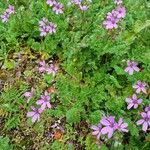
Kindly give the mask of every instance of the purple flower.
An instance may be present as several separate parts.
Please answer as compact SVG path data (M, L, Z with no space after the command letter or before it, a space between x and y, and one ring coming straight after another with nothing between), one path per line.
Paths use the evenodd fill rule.
M33 106L31 106L32 111L27 113L27 117L32 117L32 122L35 123L35 122L40 120L40 115L42 112L42 110L40 109L38 109Z
M114 3L118 5L122 4L122 0L114 0Z
M148 130L148 126L150 126L150 112L145 112L147 113L143 112L141 114L142 117L143 118L137 121L137 125L142 125L142 130L146 132Z
M117 24L119 20L117 17L117 14L115 10L111 10L113 11L108 13L107 14L106 20L103 22L103 26L104 25L106 29L111 29L116 28L119 26Z
M126 11L125 7L118 6L117 9L113 10L112 11L112 12L107 13L107 15L106 19L103 23L103 25L104 25L106 29L111 29L119 27L118 26L117 22L118 24L120 20L125 17L126 13Z
M74 4L79 5L81 4L81 0L71 0L70 3Z
M103 24L107 30L108 29L118 28L117 21L114 19L110 19L112 20L107 20L103 22Z
M122 18L124 18L126 14L126 10L125 7L118 6L116 10L117 16L119 19Z
M13 14L15 12L14 7L15 6L10 5L9 6L5 11L3 14L3 15L0 16L0 17L2 20L2 22L7 22L11 14Z
M47 68L47 72L48 74L52 74L54 77L56 73L58 69L58 67L56 65L52 64L51 64L49 68Z
M28 104L31 98L32 98L34 93L34 89L32 87L31 90L32 91L26 92L22 95L25 96L27 98L27 102Z
M53 9L52 10L57 14L62 14L63 12L63 5L61 3L57 3L53 5Z
M80 10L85 11L88 9L88 6L84 5L79 5Z
M42 62L39 62L40 67L38 68L39 72L43 72L42 73L46 71L47 67L47 65L45 61L40 61Z
M128 110L132 108L133 106L135 110L138 106L138 105L142 103L142 99L137 99L137 98L136 94L133 94L131 98L126 98L126 101L128 104L127 108Z
M150 105L145 108L145 112L150 112Z
M121 117L116 125L116 129L120 131L121 132L128 132L128 129L125 129L129 126L128 125L126 122L125 124L122 118Z
M10 5L9 6L6 10L6 11L8 14L12 14L15 13L14 6Z
M119 20L117 16L117 11L116 10L112 10L112 12L108 12L107 15L107 17L106 17L108 20L115 19L117 23Z
M41 105L41 110L45 110L46 107L51 108L50 99L50 97L46 91L45 91L44 95L42 95L40 99L36 102L36 104Z
M138 65L136 62L128 60L127 63L128 66L127 67L125 70L125 72L128 72L130 74L128 75L133 75L134 70L135 71L139 72L140 69L136 66Z
M48 33L49 32L51 34L56 33L56 29L57 25L51 22L50 22L46 29Z
M93 125L91 127L92 130L94 130L92 133L92 135L96 136L98 140L100 138L101 134L102 125L99 123L97 126Z
M48 24L48 19L44 17L39 21L39 25L40 27L45 26Z
M134 89L136 89L136 93L138 93L142 92L146 94L147 94L145 87L147 86L147 83L143 82L142 83L139 79L139 81L136 81L138 82L134 85L133 86Z
M111 117L103 117L100 122L103 126L106 126L102 128L101 131L102 134L108 134L108 138L111 138L113 134L116 129L116 124L115 120L113 116L109 116Z
M9 14L5 12L4 14L0 16L2 20L2 22L7 22L9 18L10 15Z
M46 3L50 6L54 6L57 2L54 0L47 0L47 2Z
M40 36L46 36L47 34L47 29L46 28L48 24L49 24L48 19L44 18L41 18L43 19L39 21L39 29L41 33L40 32Z
M53 34L51 33L56 33L56 29L57 25L53 23L48 21L48 19L44 18L43 17L41 21L39 21L39 29L41 33L40 32L40 36L46 36L48 33Z
M46 27L42 27L39 29L41 33L40 32L40 36L45 37L47 34Z

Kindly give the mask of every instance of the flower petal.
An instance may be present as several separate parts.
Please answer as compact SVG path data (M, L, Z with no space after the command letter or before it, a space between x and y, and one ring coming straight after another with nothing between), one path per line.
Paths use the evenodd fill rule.
M50 103L48 101L47 103L47 107L50 108L52 107Z
M144 123L144 121L145 120L141 119L137 121L137 125L140 125Z
M106 118L102 118L100 122L101 124L105 126L109 126L110 124L110 123Z
M28 112L27 115L27 117L31 117L36 113L32 111L33 112Z
M132 103L130 103L127 107L128 110L132 108L134 104Z
M145 112L141 112L141 116L144 118L148 116L147 115Z
M95 131L91 133L93 134L91 135L98 135L99 133L99 131Z
M129 72L129 75L133 75L134 70L131 68L130 68L128 72Z
M103 127L101 131L102 134L107 134L109 132L109 128L111 127Z
M146 132L148 128L148 122L144 121L146 122L143 123L142 130Z
M93 126L92 124L91 129L95 130L99 130L99 127L98 127L94 125Z
M134 104L134 109L138 108L138 104Z
M38 114L35 114L32 118L32 122L35 123L38 118Z
M111 128L110 127L108 134L108 138L110 139L112 137L113 133L113 129Z
M44 103L44 100L40 99L41 100L37 100L36 104L40 105Z
M127 128L128 124L127 123L123 123L121 126L121 128Z

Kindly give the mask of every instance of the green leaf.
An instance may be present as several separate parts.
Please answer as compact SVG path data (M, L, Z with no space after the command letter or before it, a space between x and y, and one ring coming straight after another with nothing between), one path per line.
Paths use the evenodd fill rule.
M9 143L9 138L8 137L4 137L0 136L0 150L13 150L11 145Z
M9 70L15 68L15 61L11 59L7 60L5 60L3 67L4 69L8 69Z
M49 75L50 74L45 74L44 76L44 80L49 84L51 84L54 78L51 74Z
M67 111L66 116L66 118L67 122L72 124L73 123L78 123L80 120L80 109L78 108L71 108L71 109Z

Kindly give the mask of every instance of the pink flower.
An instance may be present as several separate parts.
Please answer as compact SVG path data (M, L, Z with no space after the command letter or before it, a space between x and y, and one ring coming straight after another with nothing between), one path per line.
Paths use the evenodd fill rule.
M134 85L133 86L134 89L136 89L136 93L138 93L142 92L146 94L147 94L145 87L147 86L147 83L143 82L142 83L139 79L139 81L136 81L138 82Z
M96 136L98 140L100 138L101 134L102 125L99 123L97 126L93 125L91 127L92 130L94 130L92 133L92 135Z
M47 0L47 2L46 3L50 6L54 6L57 2L54 0Z
M80 10L85 11L88 9L88 6L84 5L79 5Z
M6 10L6 11L8 14L12 14L15 13L14 6L10 5L9 6Z
M15 12L14 7L15 6L10 5L9 6L5 11L3 14L3 15L0 16L0 17L2 21L3 22L7 22L11 14L13 14Z
M50 22L46 29L47 29L47 33L48 32L51 34L56 33L56 29L57 25L51 22Z
M45 18L41 18L43 19L39 21L39 26L40 36L46 36L49 32L51 34L56 33L56 29L57 25L53 23L48 21L49 20Z
M118 6L116 10L117 16L119 19L122 18L124 18L126 14L126 10L125 7Z
M10 15L5 12L4 14L0 16L2 20L2 22L7 22L9 18Z
M124 18L126 14L126 10L125 7L118 6L117 9L110 11L112 12L107 13L107 15L106 19L103 23L103 25L104 25L106 29L111 29L119 27L118 26L119 21L123 18Z
M118 5L122 4L122 0L114 0L114 3Z
M110 116L108 117L104 117L101 119L99 124L98 125L98 126L93 125L92 127L91 125L91 129L95 130L92 133L92 135L98 136L97 137L98 140L102 134L106 135L107 133L108 138L111 138L112 137L114 132L117 130L121 132L128 132L128 128L127 130L128 124L124 122L122 118L119 119L118 124L115 120L115 117L114 116Z
M49 68L47 68L47 72L48 74L52 74L54 77L56 73L58 69L58 67L56 65L52 64L51 64Z
M121 132L128 132L128 129L126 129L128 126L128 124L123 122L123 119L121 117L116 125L116 129L120 131Z
M32 87L31 90L32 91L26 92L22 95L25 96L27 98L27 102L28 104L31 98L32 98L34 93L34 89Z
M113 11L108 13L107 14L106 20L103 22L103 26L104 25L106 29L111 29L116 28L119 26L117 24L119 20L117 17L117 14L115 10L111 10Z
M133 73L134 71L139 72L140 69L136 66L138 65L136 62L128 60L127 63L128 66L127 67L125 70L125 72L128 72L130 74L128 75L133 75Z
M39 21L39 25L40 27L45 26L48 24L48 19L44 17L43 16L42 20Z
M112 10L112 12L108 12L107 15L107 17L106 17L108 20L115 19L117 23L119 20L117 16L117 11L116 10Z
M142 103L142 99L137 99L137 98L136 94L133 94L131 98L126 98L126 102L128 103L127 109L132 109L130 108L134 107L134 109L138 108L138 105Z
M81 0L72 0L69 2L77 5L80 5L81 4Z
M42 110L40 109L38 109L33 106L31 106L32 111L27 113L27 117L32 117L32 122L35 123L35 122L40 120L40 115L42 112Z
M103 117L100 122L103 126L106 126L102 128L101 131L102 134L108 134L108 138L111 138L113 134L116 129L116 123L114 118L116 117L110 116L108 117Z
M39 62L40 67L38 68L40 73L41 71L42 73L46 71L47 67L47 65L45 61L40 61L42 62Z
M115 19L110 19L112 20L107 20L102 23L104 24L106 29L111 29L116 28L114 29L118 28L118 27L117 23Z
M62 14L63 12L63 5L61 3L57 3L53 5L53 9L52 10L57 14Z
M148 126L150 126L150 112L142 112L141 115L142 117L143 118L137 121L137 125L142 125L142 130L146 132L148 130Z
M42 95L40 99L36 102L36 104L41 105L41 110L45 110L46 107L51 108L50 99L50 97L46 91L45 91L44 95Z
M145 108L145 112L150 112L150 105Z

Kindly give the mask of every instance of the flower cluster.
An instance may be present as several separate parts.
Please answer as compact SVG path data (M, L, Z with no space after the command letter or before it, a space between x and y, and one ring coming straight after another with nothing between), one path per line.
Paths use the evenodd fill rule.
M142 103L143 100L142 99L138 99L136 94L133 94L131 98L126 98L126 102L128 103L127 109L131 109L133 107L134 109L138 108L138 105ZM133 88L137 91L134 91L138 94L142 92L146 94L147 94L146 87L147 85L148 87L148 84L139 80L133 85ZM129 71L129 75L133 74L134 70L138 71L141 70L137 67L137 63L136 63L132 61L128 61L128 66L125 70L126 72Z
M63 12L63 4L59 3L55 0L47 0L46 4L47 3L51 8L52 6L52 10L53 10L55 14L62 14Z
M9 6L5 11L3 14L3 15L0 16L2 21L3 22L7 22L10 16L10 15L15 13L14 6L10 5Z
M127 130L128 124L124 122L122 118L120 118L118 122L115 121L115 117L114 116L110 116L108 117L103 117L100 121L98 125L96 127L95 125L91 126L91 129L95 131L92 132L92 136L93 135L97 137L97 139L99 139L101 135L107 135L109 139L110 138L112 137L114 132L116 131L123 132L128 132L128 128Z
M143 100L142 99L138 99L136 94L133 94L131 98L126 98L126 102L128 103L127 109L131 109L133 107L134 109L138 108L138 105L142 103ZM142 82L139 80L138 79L137 84L136 82L133 86L133 88L137 90L135 91L138 95L141 91L142 92L146 94L147 92L146 93L146 88L144 87L148 86L148 84L144 82ZM140 69L136 66L139 64L133 61L129 61L129 59L127 62L128 66L125 70L125 72L129 72L129 75L132 75L134 71L139 71Z
M144 112L141 112L141 117L143 118L137 121L137 125L142 125L142 130L146 132L147 131L149 126L150 126L150 106L148 106L146 107ZM133 107L134 109L138 108L138 105L141 104L143 100L142 99L138 99L136 94L133 94L131 98L126 98L126 102L128 103L127 109L131 109ZM135 91L137 94L142 93L147 94L146 88L148 85L148 84L139 80L132 86L136 91ZM139 72L140 69L136 66L139 64L133 61L128 60L127 63L128 65L126 69L125 68L125 72L127 72L130 74L128 75L133 75L134 70L135 71Z
M36 102L36 104L40 106L39 108L35 108L34 106L31 107L32 111L27 113L27 117L32 117L32 121L34 124L37 120L38 122L40 118L40 114L47 108L52 108L51 104L50 102L51 98L49 94L49 93L53 93L53 91L51 92L49 92L49 88L48 90L44 92ZM45 61L41 61L40 63L39 61L39 65L38 69L40 73L44 73L47 72L48 74L52 74L54 78L54 76L55 76L58 69L58 67L51 63L50 66L48 63L47 65ZM31 91L28 91L23 94L23 96L27 98L27 103L29 103L31 99L32 99L35 94L34 95L35 90L32 86Z
M47 18L41 18L43 19L39 21L39 29L41 33L40 32L40 36L44 36L43 37L47 35L48 33L52 34L56 33L56 29L57 25L51 22L49 22Z
M35 122L40 120L40 114L47 108L52 108L51 104L50 103L50 96L49 96L47 91L45 91L43 95L42 94L39 100L37 100L36 104L41 106L39 107L41 108L36 108L33 106L31 106L32 111L27 113L27 117L32 117L32 122L35 123Z
M145 112L142 112L141 115L142 119L141 119L137 121L137 125L142 125L142 130L146 132L148 129L149 126L150 128L150 106L149 106L145 108Z
M80 10L85 11L89 8L87 5L83 5L82 2L82 0L70 0L68 4L69 5L73 5L73 4L77 6ZM87 2L92 2L92 0L88 0Z
M48 63L47 65L45 61L41 61L39 64L39 68L38 69L40 73L44 73L47 72L47 74L52 74L54 77L56 73L57 72L58 68L56 65L52 64L48 65Z
M119 4L123 3L121 2L123 1L119 1L119 0L114 2L117 4L117 8L113 10L112 11L107 13L107 15L106 19L103 23L103 25L104 25L106 29L111 29L119 27L118 26L118 24L121 20L122 19L125 17L126 13L126 8Z

